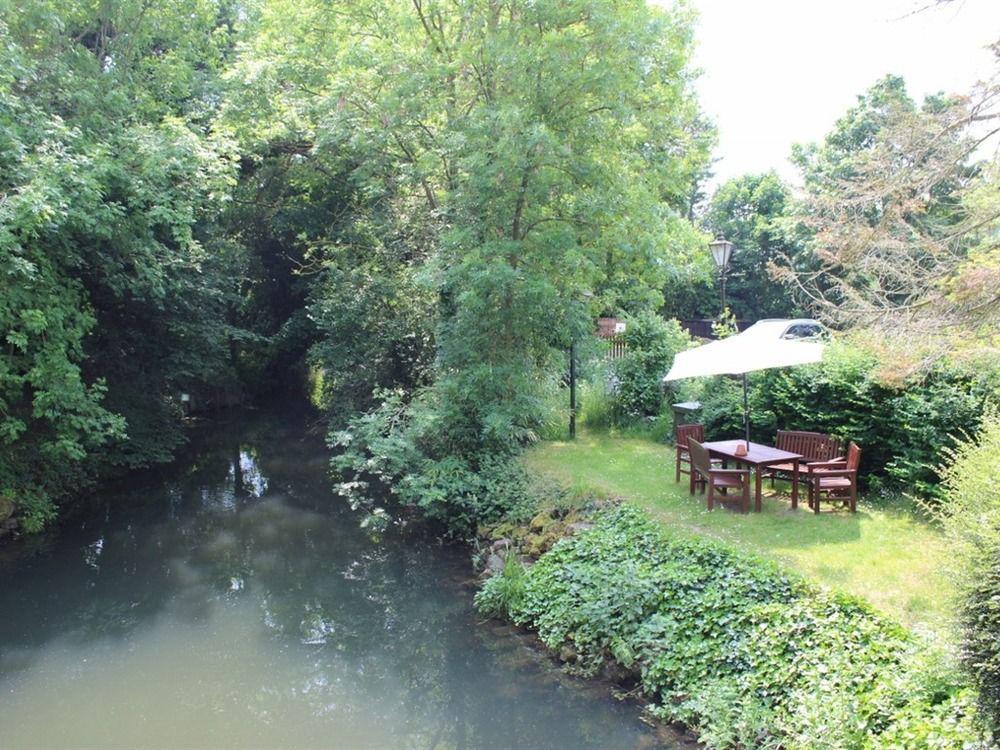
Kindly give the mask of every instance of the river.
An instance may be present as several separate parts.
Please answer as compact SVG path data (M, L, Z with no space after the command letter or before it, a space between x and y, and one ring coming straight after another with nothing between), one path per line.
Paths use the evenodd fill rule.
M392 527L378 539L360 527L358 516L331 492L323 441L302 409L237 414L197 430L188 449L171 467L104 490L89 512L52 534L0 549L0 748L229 748L272 747L497 749L680 748L683 743L667 731L644 725L634 704L614 700L603 687L568 676L523 635L478 617L471 606L469 550L437 543L432 536Z

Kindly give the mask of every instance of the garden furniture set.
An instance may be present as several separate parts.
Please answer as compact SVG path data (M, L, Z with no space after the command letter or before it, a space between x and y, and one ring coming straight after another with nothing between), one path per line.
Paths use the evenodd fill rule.
M804 482L808 492L808 505L815 513L819 513L821 501L842 503L856 513L858 467L860 460L860 450L854 442L850 443L846 456L842 455L842 442L836 438L821 433L798 431L778 431L775 447L742 440L705 442L703 424L687 424L676 427L676 464L675 481L680 482L681 473L688 474L691 495L699 489L707 495L707 509L713 510L715 503L731 499L730 490L736 490L742 512L749 512L751 469L754 476L754 510L760 512L762 508L762 479L769 476L773 484L777 475L787 477L791 483L791 502L793 510L798 507L799 482ZM744 468L728 468L730 463Z

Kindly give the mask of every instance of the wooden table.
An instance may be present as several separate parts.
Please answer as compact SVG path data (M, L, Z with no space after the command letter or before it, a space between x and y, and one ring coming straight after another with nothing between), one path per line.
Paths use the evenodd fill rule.
M796 510L798 502L798 472L799 462L804 456L768 446L750 442L747 453L741 456L736 454L736 446L745 444L745 440L728 440L709 442L703 444L712 456L754 468L755 478L755 511L759 513L762 509L761 495L762 489L761 469L773 465L787 463L793 464L792 479L792 508Z

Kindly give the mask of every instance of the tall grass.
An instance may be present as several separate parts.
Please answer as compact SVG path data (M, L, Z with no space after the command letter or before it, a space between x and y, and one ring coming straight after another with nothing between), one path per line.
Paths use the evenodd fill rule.
M603 378L582 382L578 390L579 405L578 412L581 424L592 430L604 431L609 429L615 425L615 401L608 386Z

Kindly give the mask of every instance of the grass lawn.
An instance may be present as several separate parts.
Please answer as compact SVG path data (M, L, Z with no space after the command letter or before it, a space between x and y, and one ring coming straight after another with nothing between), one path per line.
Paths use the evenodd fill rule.
M861 596L884 613L906 625L944 632L948 626L950 587L940 572L946 553L943 538L934 527L909 511L901 501L898 507L874 507L861 499L857 514L826 508L817 516L810 511L802 494L799 509L792 512L786 484L780 483L775 494L766 481L762 514L743 515L717 506L715 512L707 512L703 495L689 496L686 475L678 485L674 481L674 448L647 440L583 432L575 442L544 442L532 449L525 458L530 467L561 480L576 490L591 490L621 497L646 509L667 526L713 535L743 548L775 559L820 583Z

